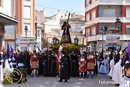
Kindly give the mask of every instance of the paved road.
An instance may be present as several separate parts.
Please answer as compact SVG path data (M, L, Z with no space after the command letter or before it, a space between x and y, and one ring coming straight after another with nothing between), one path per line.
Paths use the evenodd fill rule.
M66 83L65 82L59 83L58 80L60 78L56 77L41 77L43 76L39 77L31 77L27 83L23 84L4 84L4 86L2 87L118 87L113 85L115 84L100 84L104 82L101 81L111 82L111 80L106 78L108 77L105 75L97 75L99 76L94 76L94 77L93 79L89 78L81 79L83 78L79 79L78 77L71 77L70 81Z

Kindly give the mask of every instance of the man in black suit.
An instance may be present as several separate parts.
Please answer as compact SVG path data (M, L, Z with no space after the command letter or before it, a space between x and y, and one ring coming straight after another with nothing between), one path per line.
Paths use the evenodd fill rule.
M68 64L68 59L65 55L65 52L63 51L60 52L61 57L60 68L61 66L60 73L61 71L60 76L60 78L59 82L62 82L63 78L64 79L66 80L63 82L67 82L67 79L69 79Z

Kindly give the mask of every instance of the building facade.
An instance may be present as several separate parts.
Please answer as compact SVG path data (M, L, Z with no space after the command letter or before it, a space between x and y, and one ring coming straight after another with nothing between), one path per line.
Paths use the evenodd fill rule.
M9 2L11 3L5 7L7 8L11 8L9 12L9 15L13 16L11 17L16 17L19 21L18 25L16 26L6 26L5 28L6 32L5 37L5 41L12 45L13 48L16 48L22 51L27 50L26 48L29 47L29 43L25 43L17 42L18 39L24 39L22 38L26 39L27 38L31 40L29 41L34 41L36 40L35 36L36 38L35 27L35 0L8 0L10 1L6 0L2 0L6 3L10 3ZM25 31L25 26L27 26L27 34ZM14 32L15 34L16 32L16 37L15 36ZM5 45L7 45L6 42ZM16 40L14 39L16 38Z
M94 45L96 41L97 46L96 44L95 49L98 49L100 52L102 48L103 47L105 51L106 49L108 50L113 46L111 45L115 44L115 47L119 47L119 44L123 44L129 40L130 40L130 38L128 38L130 35L129 31L130 29L130 1L128 0L85 0L85 28L86 42L90 44L90 43ZM107 36L118 35L120 38L119 43L107 43ZM116 19L118 16L121 22L120 28L117 28L116 21ZM103 32L103 36L102 38L102 33L100 29L103 27L106 30L104 34ZM103 41L103 46L102 44L102 39Z
M2 48L7 48L7 42L11 42L12 43L8 43L14 48L14 44L15 40L14 41L15 35L15 28L19 22L15 17L15 5L14 1L16 0L0 0L0 50L4 49Z

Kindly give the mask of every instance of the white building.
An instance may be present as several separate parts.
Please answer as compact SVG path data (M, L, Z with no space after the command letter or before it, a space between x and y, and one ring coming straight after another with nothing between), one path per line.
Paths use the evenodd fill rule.
M52 41L53 37L57 37L60 41L61 37L60 32L61 29L60 22L61 19L67 19L68 17L68 12L65 13L63 12L58 11L58 14L54 15L50 17L46 17L46 22L43 23L44 34L44 38L46 38L50 44L51 42L52 44Z
M130 28L130 0L85 0L85 22L86 40L87 43L91 43L92 44L96 42L97 44L98 45L94 48L101 51L102 47L101 48L102 43L102 39L103 41L103 47L105 51L105 48L109 50L113 45L114 43L115 45L115 47L119 47L119 44L122 44L128 40L130 40L130 33L129 34ZM115 33L120 37L120 41L119 43L111 41L110 43L107 43L106 40L107 39L106 36L111 36L116 34L112 34ZM119 28L117 28L115 22L117 17L119 17L121 21L121 27ZM105 35L103 35L103 39L100 31L100 30L103 25L106 30L107 30Z
M38 45L37 46L41 49L42 42L41 41L41 30L43 26L44 25L38 24L37 25L37 39Z

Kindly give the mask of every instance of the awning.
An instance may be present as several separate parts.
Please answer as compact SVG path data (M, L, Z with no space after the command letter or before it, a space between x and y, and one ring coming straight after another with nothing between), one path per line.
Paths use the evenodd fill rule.
M113 47L113 44L108 44L104 47ZM118 44L114 44L114 47L120 47L120 45Z
M9 25L17 25L17 24L19 21L18 20L11 17L7 15L0 12L0 24Z

